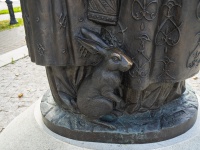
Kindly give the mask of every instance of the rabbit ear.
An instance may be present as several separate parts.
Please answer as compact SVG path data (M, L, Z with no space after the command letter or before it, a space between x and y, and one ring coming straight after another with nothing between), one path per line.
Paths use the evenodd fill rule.
M81 28L81 31L82 37L79 37L77 38L78 40L82 45L83 46L90 52L93 54L94 54L98 53L103 54L105 55L106 53L106 49L110 48L109 47L100 37L98 34L92 31L85 28Z
M110 47L101 39L100 35L96 35L98 34L94 32L85 28L81 28L81 33L83 36L84 37L87 39L94 41L95 41L101 45L102 47L106 48Z
M104 48L99 45L100 44L94 41L79 37L77 37L78 42L91 53L94 54L101 53L99 54L105 55L106 53L106 52L105 48Z

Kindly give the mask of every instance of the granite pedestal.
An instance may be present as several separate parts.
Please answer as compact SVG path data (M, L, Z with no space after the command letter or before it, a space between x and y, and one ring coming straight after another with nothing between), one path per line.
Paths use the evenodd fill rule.
M184 150L200 150L200 117L198 117L196 122L194 126L187 132L175 138L161 142L154 143L148 144L107 144L103 143L85 142L68 139L60 136L52 132L44 125L40 111L40 103L41 99L40 99L28 109L10 123L7 127L0 135L0 149L3 150L64 150L68 149L73 150L90 149L103 150L101 149L118 150L130 150L134 149L141 150L154 150L152 149L161 150L175 150L179 149ZM200 116L200 110L197 115Z

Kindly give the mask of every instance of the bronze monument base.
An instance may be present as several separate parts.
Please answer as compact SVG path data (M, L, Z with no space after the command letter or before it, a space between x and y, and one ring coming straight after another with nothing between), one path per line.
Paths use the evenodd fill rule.
M142 113L136 113L132 115L124 115L120 117L117 121L111 124L117 128L114 130L92 123L87 120L84 115L76 114L68 112L59 107L54 101L50 91L49 91L43 96L41 104L41 111L45 125L51 130L56 133L65 137L77 140L86 141L96 142L111 143L126 144L137 143L148 143L161 141L169 139L175 137L184 133L190 129L194 124L196 120L197 116L198 108L198 100L195 94L191 89L187 89L183 95L179 98L167 104L156 110L153 110Z

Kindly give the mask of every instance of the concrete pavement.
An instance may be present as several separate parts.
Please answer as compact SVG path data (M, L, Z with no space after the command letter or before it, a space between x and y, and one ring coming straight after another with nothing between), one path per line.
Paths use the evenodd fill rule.
M28 51L26 47L24 27L22 26L13 29L0 32L0 132L18 115L29 107L33 103L38 100L39 96L40 98L44 92L48 89L48 85L44 67L37 66L29 61L31 60L27 57ZM0 9L7 9L7 4L6 6L5 0L0 0ZM9 20L10 18L8 14L6 15L0 15L0 20ZM13 7L20 6L19 0L13 0ZM21 13L16 13L16 18L21 17ZM24 95L20 98L18 98L19 93Z
M4 54L5 53L21 47L26 45L25 38L25 34L24 27L22 26L20 27L14 28L10 30L1 31L0 34L0 55Z
M35 65L35 64L30 61L29 56L24 58L17 61L13 64L9 64L5 66L0 68L0 132L16 117L30 106L41 97L48 88L48 84L46 75L44 67ZM23 94L22 98L18 98L19 94Z

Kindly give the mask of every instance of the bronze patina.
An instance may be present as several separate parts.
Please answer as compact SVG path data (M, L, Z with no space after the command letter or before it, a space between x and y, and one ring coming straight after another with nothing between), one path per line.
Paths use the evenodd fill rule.
M191 88L185 84L185 80L198 73L200 66L200 4L199 0L87 0L21 0L23 18L25 23L26 39L30 57L33 62L46 67L47 75L51 91L48 91L44 96L41 103L41 110L44 122L49 129L63 136L77 140L114 143L140 143L157 142L163 140L169 139L182 134L191 128L196 121L198 108L198 100Z

